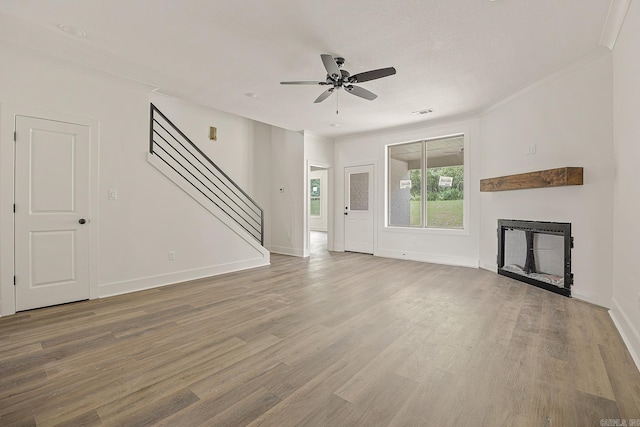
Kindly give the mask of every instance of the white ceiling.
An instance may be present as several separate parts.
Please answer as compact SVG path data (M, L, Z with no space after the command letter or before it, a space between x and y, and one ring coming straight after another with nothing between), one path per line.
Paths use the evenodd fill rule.
M0 40L150 84L164 93L291 130L305 129L320 135L337 137L372 130L471 113L509 95L598 48L611 0L268 0L0 0ZM317 105L312 102L325 88L318 86L281 86L280 80L324 80L325 72L320 57L323 52L346 58L344 68L353 74L394 65L397 75L360 84L379 96L373 102L339 92L340 114L336 116L336 95ZM77 25L86 31L87 38L75 38L59 30L59 24ZM411 112L433 107L434 113L417 117ZM244 93L258 93L258 98L247 97Z

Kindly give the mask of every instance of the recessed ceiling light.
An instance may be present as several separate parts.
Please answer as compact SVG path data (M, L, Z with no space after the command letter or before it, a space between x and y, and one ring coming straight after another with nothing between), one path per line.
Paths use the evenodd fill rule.
M85 38L88 34L81 28L70 25L64 24L60 24L59 27L60 30L70 35L81 38Z
M329 125L330 127L334 127L335 128L340 126L340 124L338 123L330 123Z
M412 114L417 115L422 115L432 113L434 112L434 110L430 108L422 110L414 111L413 110Z
M248 97L256 99L257 98L259 98L259 94L254 92L250 92L243 94Z

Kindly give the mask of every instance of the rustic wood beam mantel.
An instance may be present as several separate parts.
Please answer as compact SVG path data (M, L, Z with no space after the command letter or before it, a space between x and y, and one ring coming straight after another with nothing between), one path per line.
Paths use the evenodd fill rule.
M583 167L564 167L559 168L506 176L484 179L480 180L480 192L489 192L526 189L576 185L583 185Z

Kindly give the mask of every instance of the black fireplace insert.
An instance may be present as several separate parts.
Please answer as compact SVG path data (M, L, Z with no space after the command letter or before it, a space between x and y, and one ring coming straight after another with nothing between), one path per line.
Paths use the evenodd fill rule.
M573 275L571 271L571 250L573 246L573 238L571 234L571 223L565 223L504 219L498 219L498 274L506 276L571 298L571 287L573 283Z

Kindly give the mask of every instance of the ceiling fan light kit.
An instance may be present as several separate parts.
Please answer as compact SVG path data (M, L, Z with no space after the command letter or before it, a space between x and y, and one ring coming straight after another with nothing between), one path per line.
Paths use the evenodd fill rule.
M284 85L311 85L332 86L319 95L313 103L318 103L323 101L336 91L342 88L348 93L370 101L376 99L377 95L370 91L358 86L353 85L397 74L395 68L391 67L368 71L352 75L347 71L341 68L345 61L342 57L334 57L328 54L321 54L321 59L327 73L324 81L294 81L280 82Z

